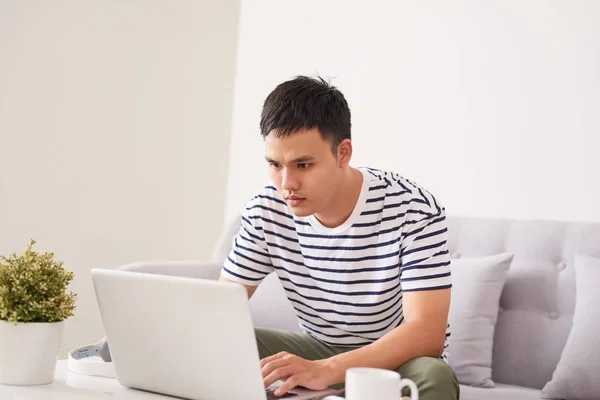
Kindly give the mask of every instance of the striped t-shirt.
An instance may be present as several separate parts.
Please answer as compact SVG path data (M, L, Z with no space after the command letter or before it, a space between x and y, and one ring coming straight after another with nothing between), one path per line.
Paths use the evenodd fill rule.
M356 206L349 218L340 226L333 228L324 227L314 216L298 217L294 215L273 186L266 186L249 201L242 215L240 230L235 239L230 253L224 264L222 272L227 279L247 285L258 285L271 271L277 274L296 312L301 329L328 345L339 346L364 346L376 340L403 323L402 292L451 288L450 260L447 245L447 231L445 210L430 193L413 182L397 174L369 168L359 168L363 175L363 184ZM451 327L447 326L446 338Z

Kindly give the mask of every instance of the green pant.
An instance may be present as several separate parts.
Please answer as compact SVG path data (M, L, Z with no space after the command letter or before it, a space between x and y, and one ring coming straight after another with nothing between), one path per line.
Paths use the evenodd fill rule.
M459 400L459 387L455 374L448 364L440 359L429 357L420 357L407 362L396 369L400 374L402 378L412 379L419 388L419 400L429 400L433 399L440 400ZM308 360L324 359L353 349L345 347L335 347L326 345L306 333L298 333L276 330L256 328L255 332L260 359L284 351ZM403 392L403 396L410 396L406 387ZM343 384L333 385L333 388L343 388Z

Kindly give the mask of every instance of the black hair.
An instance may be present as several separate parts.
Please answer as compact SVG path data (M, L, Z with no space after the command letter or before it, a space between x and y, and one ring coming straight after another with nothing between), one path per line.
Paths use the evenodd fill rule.
M271 133L278 137L285 137L296 133L301 130L317 128L324 140L329 140L335 155L338 145L345 139L351 139L351 114L346 100L341 92L321 77L313 78L305 76L299 76L280 84L267 96L262 109L260 124L261 135L265 138Z

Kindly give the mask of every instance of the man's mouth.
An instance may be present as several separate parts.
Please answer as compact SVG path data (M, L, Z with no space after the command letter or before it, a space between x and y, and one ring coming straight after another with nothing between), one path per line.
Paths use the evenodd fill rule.
M303 202L306 199L296 196L286 196L286 198L285 198L289 205L294 206L296 206Z

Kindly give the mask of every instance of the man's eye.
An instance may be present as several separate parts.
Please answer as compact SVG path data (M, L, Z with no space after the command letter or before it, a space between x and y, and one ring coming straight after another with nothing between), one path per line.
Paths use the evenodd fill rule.
M307 163L299 163L298 166L298 168L303 169L305 169L309 167L311 165Z
M270 163L270 166L275 169L279 169L280 167L280 165L276 163Z

